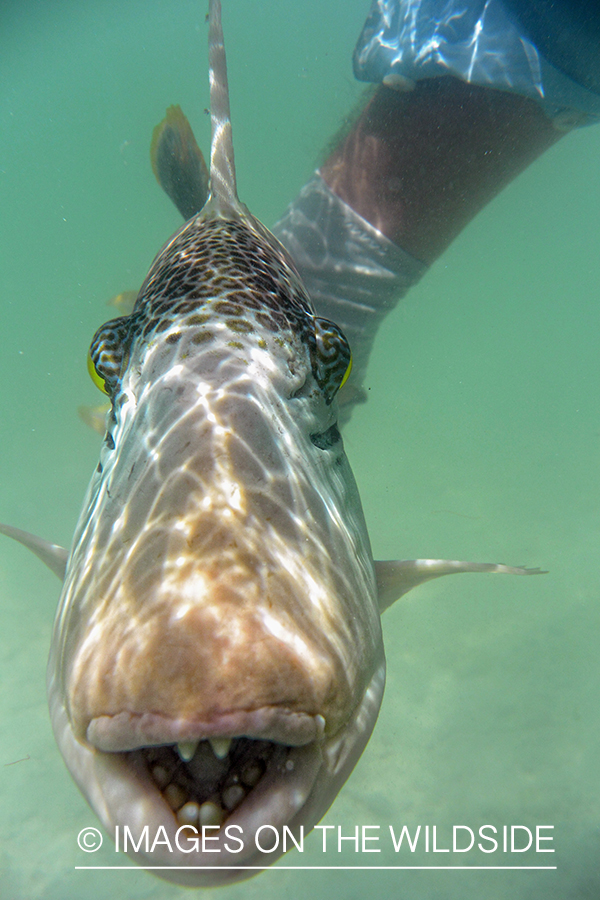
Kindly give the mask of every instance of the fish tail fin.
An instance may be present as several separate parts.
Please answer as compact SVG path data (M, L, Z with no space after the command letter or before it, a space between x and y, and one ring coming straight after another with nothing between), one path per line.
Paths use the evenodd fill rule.
M226 58L221 20L221 7L220 0L209 0L209 51L210 97L212 132L210 171L210 196L213 204L217 210L238 210L240 205L237 194L229 99Z

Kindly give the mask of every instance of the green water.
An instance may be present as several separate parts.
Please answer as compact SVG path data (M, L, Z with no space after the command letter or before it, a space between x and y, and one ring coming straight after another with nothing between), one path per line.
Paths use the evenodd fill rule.
M369 403L357 412L346 433L346 446L362 495L376 557L434 556L541 566L550 574L531 579L474 576L434 581L384 614L389 680L379 723L364 756L324 821L352 834L356 825L379 825L381 854L322 852L318 835L307 841L305 854L288 854L283 865L557 865L556 871L271 871L217 894L225 898L377 897L545 900L600 897L599 581L597 563L600 538L599 291L600 130L586 129L563 139L484 211L389 318L376 346L368 376ZM204 149L208 144L205 5L187 0L78 3L3 3L0 13L0 336L0 519L68 545L101 440L78 421L77 406L99 400L85 372L86 351L96 326L113 314L106 301L121 290L138 288L155 253L180 220L155 183L147 158L151 131L170 103L182 104ZM59 586L57 580L22 548L0 541L0 899L173 898L187 894L141 871L80 872L74 866L91 864L75 843L80 828L98 823L66 772L51 734L45 702L45 665ZM270 225L310 174L322 149L360 92L351 75L350 54L367 12L364 0L298 3L228 0L224 14L240 197ZM436 824L442 849L452 825L554 825L554 854L392 853L389 831ZM108 840L93 864L115 864Z

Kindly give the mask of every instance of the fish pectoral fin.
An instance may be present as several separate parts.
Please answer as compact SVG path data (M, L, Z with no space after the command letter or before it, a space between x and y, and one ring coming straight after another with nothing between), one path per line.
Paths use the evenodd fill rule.
M62 581L64 580L69 551L60 546L44 540L34 535L16 528L6 525L0 523L0 533L5 535L20 543L29 549L57 575Z
M453 560L427 559L418 559L414 560L390 560L374 562L380 613L384 611L398 599L413 588L429 580L447 575L462 573L494 573L520 575L547 574L544 570L537 568L513 567L500 564L479 563Z

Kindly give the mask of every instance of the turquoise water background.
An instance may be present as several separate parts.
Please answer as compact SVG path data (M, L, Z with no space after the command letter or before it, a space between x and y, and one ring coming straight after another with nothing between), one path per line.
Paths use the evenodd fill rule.
M368 375L369 403L357 411L345 434L346 448L360 488L376 558L447 557L540 566L550 573L538 578L467 576L434 582L407 596L383 616L389 680L378 726L357 768L323 821L353 833L355 825L380 825L382 854L322 852L319 835L307 840L305 853L285 856L280 865L556 865L554 871L283 871L276 867L243 884L213 891L221 898L355 898L559 900L600 897L600 577L599 376L600 129L572 132L520 177L476 219L389 317L375 347ZM209 141L205 7L189 0L79 3L5 2L0 12L0 519L68 546L101 440L78 420L77 407L100 399L85 371L86 350L97 325L114 314L105 302L117 292L138 288L156 251L181 221L151 175L148 152L151 132L169 104L181 103L205 152ZM47 900L184 897L187 893L140 870L81 872L74 866L116 863L110 842L91 860L76 847L79 829L98 823L67 773L51 734L45 699L45 667L59 583L29 552L4 539L0 540L0 899ZM272 224L309 175L362 89L351 78L351 52L367 12L365 0L256 2L225 0L224 20L240 196L264 223ZM452 825L553 825L555 854L392 853L388 829L435 825L443 848Z

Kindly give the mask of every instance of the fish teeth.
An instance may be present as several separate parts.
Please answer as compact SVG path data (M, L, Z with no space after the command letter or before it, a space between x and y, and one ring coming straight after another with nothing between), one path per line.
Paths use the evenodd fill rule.
M188 801L178 810L176 818L180 825L189 825L196 826L198 822L200 808L198 803L193 801Z
M208 739L214 754L219 759L223 759L228 755L232 740L231 738L210 738Z
M224 818L224 812L217 804L211 801L206 801L200 805L198 815L200 826L220 826Z
M183 741L178 743L177 744L177 751L182 761L189 762L194 757L199 741Z
M239 784L233 784L223 790L221 798L223 805L227 811L232 811L245 797L247 792L244 787Z

